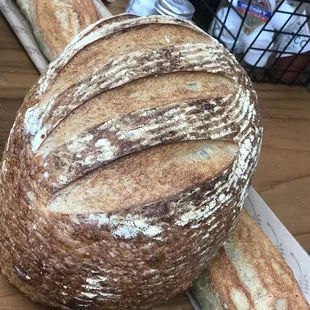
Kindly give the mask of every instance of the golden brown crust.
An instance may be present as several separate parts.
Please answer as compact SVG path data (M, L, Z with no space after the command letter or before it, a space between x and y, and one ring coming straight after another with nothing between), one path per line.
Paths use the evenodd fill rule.
M87 213L102 211L108 212L130 208L134 206L148 204L154 201L162 201L178 192L182 192L190 187L201 184L219 174L231 165L237 154L237 146L231 142L223 141L206 141L202 140L169 144L151 148L145 151L128 155L87 175L66 187L62 191L58 191L57 194L49 204L49 209L57 212L72 213L83 210ZM81 187L92 189L87 191L81 191ZM62 204L65 199L66 204Z
M1 176L0 227L0 262L9 280L34 300L67 309L145 309L186 289L223 242L233 226L249 186L251 177L257 162L262 133L256 95L246 74L233 57L220 45L191 23L157 16L138 18L125 15L98 22L78 35L67 47L60 57L52 63L29 94L19 112L3 158ZM134 190L128 204L120 205L121 199L105 212L102 199L91 200L94 208L88 208L87 199L81 200L74 211L66 203L65 191L73 192L80 189L80 193L90 193L95 196L105 173L116 167L114 180L104 195L121 196L117 180L125 174L133 181L139 182L148 176L136 176L137 168L121 164L129 158L140 160L141 168L156 162L156 155L172 159L171 167L167 162L150 176L163 183L148 193L142 189ZM184 164L184 160L191 160L187 147L178 149L178 145L204 145L206 139L223 146L215 154L223 159L213 166L212 160L203 164ZM129 42L137 39L135 32L147 25L161 25L153 35L160 43L153 39L133 51ZM125 33L119 52L103 60L98 52L108 38ZM86 59L83 50L90 47L88 58L95 58L82 76L65 74L72 63L79 64L79 59ZM156 77L170 97L162 95L162 101L145 94L147 90L152 94L151 81ZM134 83L142 93L132 106L126 100L126 93ZM162 39L163 27L173 28L175 41ZM100 113L89 123L87 117L93 113L80 109L97 106ZM79 132L70 131L70 121L81 119ZM57 197L63 197L54 209L50 203ZM189 180L184 180L182 165L186 166L186 170ZM174 177L164 178L165 173L175 173ZM163 148L163 152L158 155L155 148ZM154 96L160 96L160 92L154 91ZM142 175L148 168L139 170ZM84 64L78 70L83 72ZM152 153L155 158L147 157Z
M224 97L236 91L236 87L229 78L204 72L178 72L165 75L158 75L140 79L103 93L89 100L86 105L82 105L79 109L67 116L51 133L48 140L44 142L41 148L42 152L47 152L52 145L54 148L63 144L73 136L80 134L84 131L115 117L119 115L126 115L135 111L146 109L164 107L173 97L173 103L182 102L189 99L198 101L205 98ZM55 87L61 82L61 86L66 85L62 78L63 74L57 78L61 81L51 87L55 93ZM169 78L170 83L167 83L167 78ZM73 65L71 60L70 65ZM220 88L217 86L221 84Z
M112 34L108 34L106 38L101 38L81 49L76 56L71 59L69 64L64 69L59 72L57 87L57 92L61 86L62 90L70 86L71 76L78 73L79 81L90 74L94 65L99 62L104 63L112 57L119 56L136 50L138 45L140 50L151 48L167 47L167 40L170 41L169 45L175 45L185 43L207 42L211 40L202 34L196 32L192 29L184 27L180 29L180 26L171 24L149 23L138 27L130 26L124 29L120 28ZM132 16L122 15L119 18L132 19ZM93 55L93 59L89 59L89 54ZM56 89L50 88L50 92L55 91ZM83 68L83 72L80 72L79 68ZM149 35L151 33L154 35Z
M221 309L240 310L244 309L253 310L261 309L270 310L308 310L309 306L305 300L296 281L292 272L284 260L262 231L244 210L238 218L235 229L231 234L224 246L207 266L207 267L194 283L193 290L201 304L204 305L203 310L212 309L216 310Z
M92 0L30 0L30 18L35 35L46 57L51 61L55 59L64 49L71 40L81 31L91 24L96 22L99 18L94 4Z

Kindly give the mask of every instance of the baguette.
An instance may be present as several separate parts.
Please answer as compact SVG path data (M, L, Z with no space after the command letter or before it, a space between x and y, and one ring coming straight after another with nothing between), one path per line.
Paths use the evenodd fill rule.
M81 31L91 24L96 22L102 15L99 15L92 0L18 0L25 5L20 7L27 9L26 11L32 26L34 34L43 53L49 61L53 61L64 49L71 40Z
M42 52L49 61L53 60L62 52L65 47L78 33L91 24L102 18L107 18L112 16L111 12L106 7L100 0L94 0L78 1L66 0L62 1L56 0L47 1L27 0L16 0L17 3L20 9L26 18L32 25L34 34Z
M284 260L262 231L251 218L244 209L238 218L236 226L227 241L217 254L202 273L193 283L192 291L201 305L203 310L225 310L223 309L236 310L309 310L310 308L303 296L291 270Z
M3 272L13 284L35 301L65 309L147 309L187 289L225 240L228 233L233 227L247 193L251 178L256 166L261 145L262 131L256 94L246 73L231 54L221 45L190 22L157 16L137 18L131 15L120 15L99 22L87 28L75 38L49 67L28 95L19 111L4 154L1 173L0 226L0 262Z

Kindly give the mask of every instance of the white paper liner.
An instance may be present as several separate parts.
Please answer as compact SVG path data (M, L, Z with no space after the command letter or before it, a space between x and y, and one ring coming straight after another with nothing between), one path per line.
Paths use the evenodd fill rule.
M49 63L45 58L40 50L35 38L34 38L31 27L29 23L14 2L10 0L0 0L0 9L3 14L7 20L31 59L38 70L41 74L45 69Z
M100 0L93 0L93 2L96 8L98 13L99 13L102 18L105 17L113 16L112 15L112 13L104 6Z
M254 219L284 258L292 270L297 281L308 303L310 303L310 259L308 255L275 215L252 187L246 202L246 208L249 213ZM48 64L48 62L41 52L32 33L31 26L21 13L19 9L13 1L9 0L0 0L0 9L6 18L35 65L40 72L43 72ZM187 294L195 310L201 310L198 303L189 291ZM99 0L94 0L96 7L100 6ZM105 8L103 8L102 14L104 14Z

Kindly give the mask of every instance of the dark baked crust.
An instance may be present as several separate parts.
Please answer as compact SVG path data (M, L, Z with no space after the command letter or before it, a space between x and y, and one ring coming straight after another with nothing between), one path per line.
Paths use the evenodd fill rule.
M33 300L65 309L145 309L186 289L221 245L232 228L248 189L251 177L257 163L262 133L256 95L249 79L234 58L219 44L189 22L153 16L146 18L120 17L99 23L78 36L59 58L53 62L27 97L17 116L3 159L1 175L0 230L0 261L3 272L9 280ZM76 213L51 212L47 207L49 202L59 190L65 188L88 173L95 173L120 157L164 143L175 143L188 140L222 140L232 142L238 146L236 158L228 167L224 166L205 182L180 191L176 181L174 194L159 201L117 209L109 212L88 212L86 206ZM158 107L140 109L108 119L98 119L98 126L89 128L81 117L82 133L58 144L52 138L61 124L82 107L91 103L101 93L116 90L128 83L159 75L166 74L167 82L173 84L176 79L170 72L200 72L221 77L216 95L176 103L169 98ZM60 78L73 59L78 65L78 58L86 46L93 45L93 52L112 34L125 35L126 31L147 24L155 25L153 36L162 42L155 29L174 24L177 39L186 29L197 34L186 43L173 44L174 38L164 38L166 43L151 43L136 51L128 50L128 36L117 54L104 61L90 64L89 76ZM92 190L85 185L80 191ZM104 102L97 105L99 110L103 108ZM78 141L82 148L75 146L74 141Z

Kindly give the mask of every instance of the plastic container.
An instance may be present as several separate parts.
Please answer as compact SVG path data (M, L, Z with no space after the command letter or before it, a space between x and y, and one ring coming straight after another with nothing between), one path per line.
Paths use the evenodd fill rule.
M251 45L251 47L247 52L244 57L244 61L246 61L249 65L259 67L263 67L266 65L269 58L273 53L268 50L273 48L273 42L269 47L269 45L272 40L274 34L273 32L265 31L260 32L264 26L260 26L248 36L245 36L245 52ZM271 25L266 25L266 29L272 30L273 29ZM257 50L254 48L263 49L261 50ZM255 41L252 45L252 43L255 39Z
M221 9L217 12L217 16L219 20L215 20L213 27L213 36L219 40L231 51L242 23L241 17L231 8L226 7ZM236 44L236 51L240 50L243 43L243 32L241 32L238 38L238 42ZM225 22L225 27L223 27L224 20ZM227 30L228 28L231 33L231 35Z

